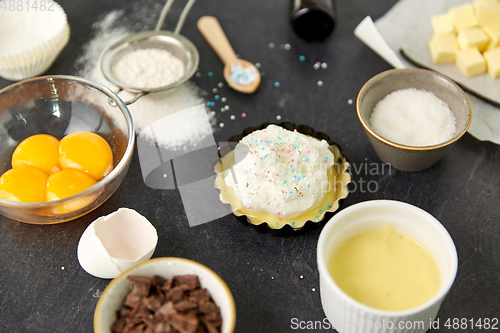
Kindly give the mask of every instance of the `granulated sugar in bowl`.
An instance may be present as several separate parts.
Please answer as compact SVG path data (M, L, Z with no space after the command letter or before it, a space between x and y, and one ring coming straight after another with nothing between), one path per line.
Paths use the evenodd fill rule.
M370 124L374 131L386 139L398 143L410 146L429 146L439 144L452 139L456 129L456 121L454 116L447 103L440 99L434 94L430 92L413 88L408 88L395 91L389 94L377 103L374 108L370 118Z
M433 166L467 131L472 120L471 106L467 96L459 86L445 76L432 71L414 68L404 68L391 70L380 73L368 81L360 90L357 100L357 111L360 121L364 128L369 140L378 156L383 162L391 164L394 168L404 171L420 171Z

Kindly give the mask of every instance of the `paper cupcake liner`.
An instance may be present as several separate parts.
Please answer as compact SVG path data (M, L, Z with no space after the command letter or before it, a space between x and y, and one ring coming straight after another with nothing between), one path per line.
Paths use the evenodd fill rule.
M239 216L246 216L248 222L254 225L266 224L271 229L280 229L288 225L294 230L299 230L309 221L317 223L323 220L326 212L335 212L339 207L339 201L346 198L349 192L347 186L351 181L351 175L348 170L349 164L346 158L342 155L340 146L336 144L324 133L318 132L306 125L297 126L289 122L284 122L277 125L289 130L296 130L301 133L318 139L327 141L330 149L335 157L335 164L328 170L330 183L332 186L331 190L326 192L322 202L319 206L308 210L296 217L292 218L285 218L273 215L269 213L256 213L250 212L242 206L236 197L233 189L226 186L224 179L224 170L221 169L221 163L219 162L214 169L217 175L214 186L220 190L220 199L222 203L229 204L234 215ZM228 141L237 143L244 137L252 132L266 128L270 123L266 123L258 127L251 127L244 130L242 134L231 137ZM234 162L234 156L231 151L222 158L222 165L232 165Z
M0 11L0 36L4 36L4 38L13 38L12 35L19 36L20 40L18 48L11 49L7 47L2 47L0 54L0 76L10 80L20 80L39 75L46 71L53 63L59 54L69 41L70 31L66 15L61 6L54 2L48 2L45 11L41 11L27 10L27 7L23 7L21 11ZM24 40L26 45L23 45L22 38L28 38Z

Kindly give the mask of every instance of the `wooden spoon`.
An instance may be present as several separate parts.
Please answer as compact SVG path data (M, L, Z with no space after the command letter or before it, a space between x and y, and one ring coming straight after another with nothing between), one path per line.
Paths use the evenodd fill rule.
M218 55L221 61L225 64L223 74L226 81L233 89L243 93L249 94L254 93L259 86L261 81L260 71L256 69L256 76L253 81L247 84L239 84L230 79L232 65L241 65L246 68L251 67L255 67L251 62L237 58L237 57L222 28L219 22L215 17L209 16L202 16L197 23L197 27L207 41Z

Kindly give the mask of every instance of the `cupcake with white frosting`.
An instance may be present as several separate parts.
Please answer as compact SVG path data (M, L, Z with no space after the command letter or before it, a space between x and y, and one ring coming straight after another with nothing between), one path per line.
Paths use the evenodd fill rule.
M335 211L338 207L338 200L347 196L347 186L351 178L347 170L348 164L336 145L330 145L327 141L274 125L270 125L265 128L253 132L241 139L234 150L222 158L222 167L215 167L218 174L214 185L221 190L220 198L222 202L231 204L234 215L245 215L252 224L268 223L271 228L277 229L289 224L294 229L300 228L309 220L316 222L321 221L327 211Z

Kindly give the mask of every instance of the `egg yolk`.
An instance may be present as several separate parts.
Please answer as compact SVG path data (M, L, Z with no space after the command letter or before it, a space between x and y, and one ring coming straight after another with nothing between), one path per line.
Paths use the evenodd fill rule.
M36 168L48 174L59 170L58 158L59 150L59 140L52 136L44 134L37 134L29 137L21 142L14 151L12 158L12 167L15 168L22 166L28 166Z
M100 180L110 173L113 168L113 160L112 151L108 143L103 138L96 134L91 132L77 132L66 135L60 142L59 149L59 163L62 169L75 169L85 173L91 176L96 180Z
M37 169L26 166L21 166L14 169L11 169L4 173L0 178L0 199L2 199L17 202L31 203L36 202L44 202L46 198L47 174Z
M71 169L64 169L66 170L61 170L54 173L49 176L47 182L46 195L47 201L53 201L62 199L79 193L96 184L96 180L88 175L79 171Z

